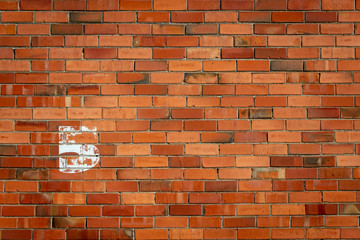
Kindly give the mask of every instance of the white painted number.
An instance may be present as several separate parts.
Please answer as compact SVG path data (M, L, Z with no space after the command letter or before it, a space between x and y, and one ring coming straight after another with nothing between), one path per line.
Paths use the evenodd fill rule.
M80 130L76 130L74 127L66 126L59 126L59 155L68 155L59 158L59 170L64 173L78 173L86 171L92 168L98 164L99 160L99 151L97 147L93 145L83 144L77 144L75 140L77 135L80 135L84 133L93 133L96 137L96 127L91 129L87 127L81 127Z

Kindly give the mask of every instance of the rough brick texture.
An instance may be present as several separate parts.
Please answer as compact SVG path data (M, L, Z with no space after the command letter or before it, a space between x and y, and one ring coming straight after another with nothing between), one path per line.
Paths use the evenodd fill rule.
M360 1L348 0L0 0L0 239L359 239L360 187L360 15Z

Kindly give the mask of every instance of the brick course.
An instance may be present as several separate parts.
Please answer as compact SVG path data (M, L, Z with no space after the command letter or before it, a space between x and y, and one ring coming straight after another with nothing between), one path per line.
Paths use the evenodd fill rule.
M360 144L360 84L360 0L44 0L0 0L0 107L0 238L7 239L337 239L359 239L360 185ZM59 171L60 158L64 153L61 147L60 126L72 127L67 144L85 144L97 149L98 161L88 169L70 173ZM77 152L70 152L68 159L77 159Z

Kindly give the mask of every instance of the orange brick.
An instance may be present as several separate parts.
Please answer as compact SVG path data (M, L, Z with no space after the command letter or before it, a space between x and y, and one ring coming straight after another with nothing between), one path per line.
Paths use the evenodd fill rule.
M353 1L349 0L342 1L340 5L337 0L322 0L322 10L354 10L354 6Z
M327 229L324 228L320 229L312 229L308 231L307 232L307 238L312 239L317 239L325 237L328 238L333 238L331 239L338 238L339 236L339 230L337 229Z
M49 51L49 58L53 59L66 58L74 59L78 59L82 58L82 49L80 48L50 48Z
M7 25L3 24L5 25L0 25L0 34L3 35L15 35L16 33L16 26L13 24L9 25L11 24L5 24Z
M205 12L205 22L236 22L237 20L237 13L235 12Z
M32 22L33 20L33 12L24 12L26 11L21 12L17 12L7 11L8 12L3 12L1 16L1 21L4 22Z
M154 3L154 10L186 10L186 0L180 0L175 2L171 2L164 0L155 0Z
M202 65L201 61L187 61L173 60L169 60L168 63L168 70L171 71L199 71L202 69Z
M201 36L200 39L200 46L215 47L215 46L220 47L227 47L225 46L231 47L233 44L233 38L229 36Z
M167 44L167 46L184 46L182 47L189 46L198 46L198 37L192 36L170 36L166 38Z
M135 238L142 239L168 239L168 230L166 229L136 229L135 232Z
M197 0L189 0L188 3L188 10L219 10L220 8L220 1L218 0L212 0L205 2Z
M287 28L287 34L317 34L319 33L318 26L317 24L289 24Z
M152 29L153 34L158 35L182 35L185 33L185 29L184 25L154 25L153 24Z
M155 200L154 193L124 193L122 194L121 195L121 202L124 204L154 204L154 198Z
M120 25L119 26L119 34L150 34L151 30L151 25L149 24L122 24ZM134 45L136 45L135 43Z
M35 12L35 21L38 22L56 22L63 23L68 22L68 15L64 12Z
M138 22L169 22L170 18L170 13L166 12L138 12Z
M288 9L291 10L320 10L320 0L316 0L314 1L310 0L306 1L291 0L289 1L288 2Z
M205 229L204 232L204 237L207 239L235 239L236 237L236 230L234 229Z

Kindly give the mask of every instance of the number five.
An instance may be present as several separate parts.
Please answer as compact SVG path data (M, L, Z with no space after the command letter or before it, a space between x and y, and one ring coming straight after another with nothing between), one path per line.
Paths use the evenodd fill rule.
M92 132L96 137L96 128L90 129L86 127L81 127L81 130L77 130L73 127L67 126L59 126L59 155L75 155L73 156L59 157L59 170L64 173L80 173L88 170L96 166L99 161L99 151L97 147L93 145L83 144L76 144L74 137L80 135L84 132Z

